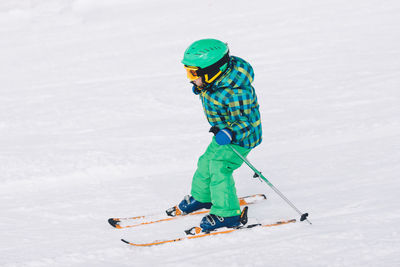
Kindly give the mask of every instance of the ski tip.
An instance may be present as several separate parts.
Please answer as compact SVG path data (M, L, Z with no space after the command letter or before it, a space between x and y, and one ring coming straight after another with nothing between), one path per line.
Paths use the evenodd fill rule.
M119 225L118 224L119 221L114 219L115 218L109 218L108 221L108 223L112 226L116 228L118 228Z
M123 239L121 239L121 241L127 244L130 244L130 242Z

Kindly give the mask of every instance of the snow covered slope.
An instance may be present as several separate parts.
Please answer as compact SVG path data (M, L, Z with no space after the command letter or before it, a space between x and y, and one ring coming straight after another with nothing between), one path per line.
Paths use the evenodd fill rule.
M0 266L330 266L400 266L399 202L400 146L400 2L395 0L381 1L366 0L290 1L245 1L43 0L1 0L0 9ZM170 207L188 193L198 157L203 152L211 137L198 99L192 94L180 62L184 49L195 40L208 37L228 41L232 53L248 60L256 70L255 86L261 107L265 142L250 154L249 159L292 201L302 210L309 212L313 226L301 223L269 229L257 229L207 239L187 241L150 248L133 248L121 243L120 238L131 240L148 237L137 229L122 231L111 229L106 218L154 213ZM265 222L298 216L265 185L253 178L249 169L244 165L235 175L239 195L266 193L270 197L265 204L250 207L249 215ZM180 230L197 221L186 221L164 226Z

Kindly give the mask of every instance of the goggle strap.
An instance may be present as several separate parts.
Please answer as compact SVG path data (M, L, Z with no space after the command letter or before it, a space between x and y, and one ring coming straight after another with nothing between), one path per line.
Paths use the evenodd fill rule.
M219 72L210 79L209 80L208 74L206 74L204 75L205 81L206 83L210 83L214 81L222 72L223 71L219 71Z
M200 76L208 74L210 74L222 72L222 71L220 68L229 62L230 57L229 54L229 50L220 60L213 64L205 68L197 70L197 74Z

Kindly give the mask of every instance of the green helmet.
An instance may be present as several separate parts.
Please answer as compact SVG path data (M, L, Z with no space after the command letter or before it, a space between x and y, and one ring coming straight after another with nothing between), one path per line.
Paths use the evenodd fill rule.
M221 41L214 39L201 39L191 44L185 51L183 60L181 62L186 66L190 66L198 68L197 72L199 76L203 77L203 81L207 83L211 83L219 76L228 68L229 58L229 49L227 45Z

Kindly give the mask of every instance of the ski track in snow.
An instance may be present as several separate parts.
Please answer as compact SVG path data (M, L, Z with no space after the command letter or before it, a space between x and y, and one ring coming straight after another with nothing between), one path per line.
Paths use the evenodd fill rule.
M356 0L300 1L204 1L200 4L188 1L96 0L15 1L5 0L0 3L0 182L0 266L227 266L400 266L399 206L400 138L400 5L398 1ZM228 41L232 53L249 61L255 69L255 85L261 108L264 136L263 144L250 154L249 159L301 210L309 213L313 226L301 223L265 229L255 229L204 239L186 241L149 248L127 247L119 238L142 242L170 237L199 222L201 216L120 231L110 228L107 218L157 213L177 203L188 191L197 160L208 144L210 137L200 102L191 92L180 62L184 49L193 41L206 36ZM253 178L250 170L245 165L235 173L238 195L266 193L269 200L249 207L249 215L265 223L298 216L265 185Z

